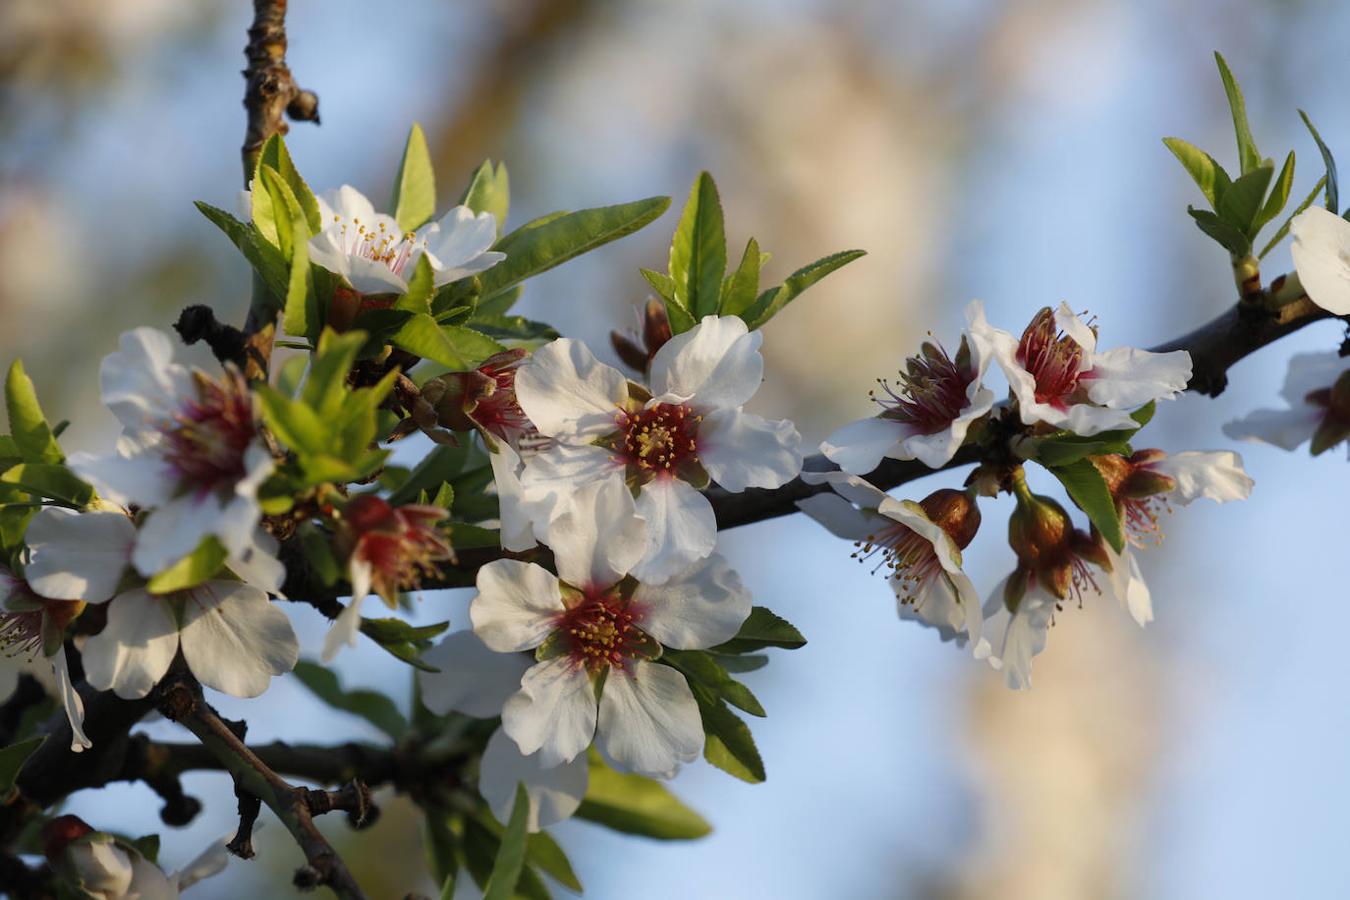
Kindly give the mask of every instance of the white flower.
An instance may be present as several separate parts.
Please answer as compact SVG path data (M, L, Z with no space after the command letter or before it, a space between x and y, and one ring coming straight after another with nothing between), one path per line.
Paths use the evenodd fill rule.
M218 840L181 870L167 875L159 866L144 858L137 849L106 833L95 832L74 816L63 816L53 821L54 826L73 821L81 835L67 842L58 850L61 837L55 838L57 845L48 848L59 871L69 874L86 896L101 900L177 900L181 892L201 880L222 871L227 865L229 856L225 840ZM50 827L44 834L52 834Z
M1043 651L1054 614L1060 601L1039 582L1033 580L1022 594L1015 609L1011 610L997 657L990 659L995 669L1001 669L1008 687L1015 690L1031 688L1032 658ZM1007 581L994 592L986 604L985 615L991 618L1003 604Z
M676 649L704 649L733 638L751 611L751 598L725 560L714 554L659 586L626 577L643 552L643 536L631 528L623 503L628 491L621 482L602 482L580 489L576 504L554 523L552 547L559 575L535 565L514 560L497 560L481 569L470 615L475 633L490 649L504 654L535 650L538 661L523 674L519 690L506 701L502 714L503 728L526 757L538 754L539 767L550 768L577 758L594 739L600 752L617 766L649 776L670 777L681 763L696 759L705 740L698 706L682 673L654 661L663 645Z
M1320 452L1340 442L1350 430L1350 409L1341 409L1333 390L1338 380L1350 367L1350 358L1344 358L1335 352L1297 354L1290 361L1285 382L1280 394L1288 405L1287 409L1260 409L1224 426L1224 433L1233 438L1271 444L1286 450L1293 450L1309 439L1314 439L1314 452Z
M1082 322L1064 302L1053 312L1047 307L1038 312L1020 339L989 324L978 300L967 309L969 334L977 347L987 348L1002 368L1016 399L1022 422L1029 425L1041 422L1087 436L1110 430L1138 427L1127 411L1155 400L1172 399L1187 386L1191 373L1191 359L1186 351L1157 353L1126 347L1097 352L1095 331Z
M937 630L944 641L955 640L960 647L969 641L979 649L983 619L977 592L961 566L961 549L951 536L931 518L924 506L912 501L898 501L857 476L836 472L823 473L805 472L801 478L811 484L829 483L835 492L817 494L796 503L798 507L837 536L854 542L858 549L854 556L864 562L878 555L897 598L897 614L903 619L912 619ZM974 532L967 527L970 536L961 535L968 542Z
M715 547L717 526L712 506L700 490L710 478L731 493L751 487L776 488L795 477L801 466L800 435L789 421L772 422L740 410L756 391L762 378L761 333L749 332L741 318L708 316L692 329L669 340L651 361L652 398L636 394L620 371L599 362L583 344L563 338L539 349L515 376L518 402L540 433L553 439L554 446L529 460L522 477L525 502L553 522L571 507L570 499L581 486L594 481L628 482L637 493L635 505L630 501L627 528L638 529L634 514L646 522L648 546L642 563L632 574L652 583L663 581L709 555Z
M498 653L488 649L472 631L452 633L423 657L440 672L418 671L417 676L423 702L434 713L443 715L453 711L480 718L499 717L507 700L520 689L522 678L532 663L526 654ZM588 765L584 755L551 767L543 767L539 752L526 757L500 726L488 740L480 767L479 789L497 818L506 824L512 811L517 783L524 783L529 801L528 828L532 833L569 818L581 804L589 782Z
M403 232L391 216L376 212L371 202L355 188L345 185L335 191L326 191L317 198L323 230L309 240L309 256L314 263L345 278L360 293L404 293L419 259L425 255L432 268L436 287L485 271L504 259L506 255L489 249L496 240L496 220L491 212L474 213L466 206L455 206L439 220L415 232Z
M235 696L252 697L265 691L271 677L291 670L298 658L298 645L287 616L268 600L266 591L237 581L211 580L185 591L157 596L140 587L118 592L136 541L135 527L124 514L108 511L78 513L48 507L35 515L26 535L32 558L28 568L35 589L44 596L98 604L110 601L105 629L88 640L82 649L87 682L99 691L111 689L126 699L146 696L167 671L180 646L189 667L202 684Z
M1350 314L1350 223L1332 211L1319 207L1310 207L1293 219L1289 229L1293 237L1291 256L1301 284L1310 299L1318 306L1336 315Z
M261 516L256 490L273 469L273 461L257 432L252 400L241 374L230 369L219 382L173 361L172 341L166 334L151 328L141 328L122 334L120 351L105 357L100 372L103 400L125 427L116 452L102 456L72 454L70 467L95 486L102 497L127 507L132 504L151 511L140 529L131 562L146 577L159 573L195 550L204 538L214 536L235 560L250 560L258 544L257 529Z
M879 384L887 397L872 396L884 409L879 415L856 421L834 432L821 446L822 452L846 472L862 475L875 469L883 457L905 460L917 459L932 468L940 468L949 462L963 443L970 425L991 410L995 395L981 383L990 360L988 349L982 342L972 343L963 333L955 360L940 346L925 342L919 355L910 359L895 386L882 379Z

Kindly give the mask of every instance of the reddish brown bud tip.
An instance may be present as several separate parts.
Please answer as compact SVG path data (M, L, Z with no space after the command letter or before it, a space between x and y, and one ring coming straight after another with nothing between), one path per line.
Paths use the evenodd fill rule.
M622 362L630 368L640 373L645 373L648 361L647 353L636 344L626 335L618 331L611 331L610 336L611 345Z
M653 298L648 300L645 308L643 330L643 339L649 361L662 346L672 338L673 334L667 313L662 302Z
M52 819L42 828L43 853L51 861L55 863L71 842L94 832L93 828L77 816L67 814Z
M930 520L943 529L959 549L964 550L973 540L981 524L981 515L975 499L964 491L944 488L937 490L921 501L920 505Z
M365 532L377 530L386 530L397 527L393 509L389 503L378 496L367 494L352 499L347 505L344 511L344 520L357 532Z

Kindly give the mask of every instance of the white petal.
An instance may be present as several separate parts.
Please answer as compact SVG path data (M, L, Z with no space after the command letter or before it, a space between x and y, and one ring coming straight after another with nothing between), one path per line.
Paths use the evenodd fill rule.
M552 521L548 527L549 542L554 554L557 571L562 580L576 587L609 588L632 570L647 549L646 523L637 515L634 499L626 484L619 477L584 485L576 491L566 512Z
M877 510L888 495L860 476L838 471L819 472L805 471L800 476L806 484L830 484L834 491L843 498L865 510Z
M132 854L131 858L133 867L133 878L127 896L129 900L179 900L179 892L174 884L159 867L139 855Z
M1291 248L1291 255L1301 283L1311 300L1320 307L1337 315L1350 314L1350 223L1330 210L1314 206L1297 215L1291 223L1290 232L1294 238Z
M116 845L110 836L101 836L88 841L68 845L65 854L84 890L99 900L125 900L132 883L134 869L131 855Z
M364 601L369 594L371 568L368 562L360 560L351 560L349 567L353 589L353 595L347 605L332 623L325 636L320 658L322 662L329 663L334 659L344 646L355 647L358 642L362 617L361 611ZM356 573L364 573L364 583L359 591L356 586L361 576Z
M539 646L554 628L564 608L558 578L538 565L515 560L496 560L482 567L477 576L478 595L471 602L470 615L474 631L486 646L497 652L510 652L530 650Z
M1080 320L1066 302L1061 301L1054 313L1054 320L1058 329L1077 343L1083 348L1087 357L1092 356L1096 346L1096 336L1091 328Z
M437 222L426 227L418 236L426 239L426 253L435 270L437 286L483 271L505 258L504 254L487 252L496 240L497 225L494 215L488 211L476 214L466 206L461 205L451 209Z
M1106 431L1136 428L1138 424L1126 410L1095 406L1086 403L1070 404L1066 413L1044 404L1034 404L1033 417L1035 421L1043 421L1061 428L1065 428L1081 436L1091 436ZM1024 407L1023 422L1029 422Z
M517 370L515 386L519 405L541 433L552 436L599 437L617 430L616 417L628 397L627 381L619 371L598 361L584 343L560 338L539 349Z
M498 442L497 451L489 454L499 503L500 541L503 549L513 552L521 552L532 549L536 546L532 517L525 503L520 477L521 465L519 455L505 442Z
M1055 598L1038 587L1032 587L1025 592L1016 612L1009 619L1000 655L1007 685L1013 689L1030 688L1032 659L1044 649L1055 606Z
M1223 427L1224 434L1234 439L1266 443L1291 451L1310 439L1323 418L1323 411L1313 407L1304 405L1293 409L1258 409L1240 419L1227 423Z
M528 831L533 833L569 818L582 803L588 784L588 764L585 755L579 755L570 762L549 768L541 766L539 754L524 756L500 727L487 742L482 759L479 778L479 790L497 819L505 825L513 810L517 785L524 783L529 805L527 824Z
M909 425L890 419L872 417L855 421L833 432L820 446L821 452L828 458L846 472L861 475L867 474L877 468L883 458L889 455L911 431Z
M734 409L743 405L758 391L763 375L763 359L759 351L763 338L760 331L749 332L746 323L737 316L707 316L691 329L673 337L660 348L653 358L650 369L650 381L654 395L671 394L693 399L692 405L701 410Z
M1127 609L1136 622L1142 627L1153 620L1151 594L1143 577L1136 556L1128 546L1118 555L1108 544L1105 548L1112 566L1111 570L1106 576L1103 593L1114 597L1123 608Z
M401 293L407 291L407 282L403 277L393 272L385 263L371 260L361 256L348 256L346 263L347 272L341 272L351 284L353 289L362 294Z
M899 459L916 459L933 469L941 468L948 464L963 444L971 424L991 410L994 400L993 392L984 387L973 384L968 389L969 404L945 430L931 434L915 434L906 438L889 455Z
M213 842L172 877L177 888L181 891L226 869L230 856L227 847L227 840L222 838Z
M419 670L416 674L423 704L435 714L444 715L454 711L478 718L490 718L500 715L506 700L520 688L522 677L532 664L530 658L522 653L501 653L491 650L471 631L461 631L450 634L423 655L423 660L440 671L434 672Z
M256 697L266 690L271 678L292 670L299 657L298 643L288 618L262 591L239 582L210 581L187 592L184 599L184 622L181 633L183 654L194 675L205 685L236 697Z
M175 488L177 479L157 451L151 447L131 441L121 441L118 451L109 454L97 455L79 452L70 454L67 461L72 470L95 488L101 497L124 506L134 503L145 508L156 507L170 499Z
M676 478L658 477L643 487L637 501L637 513L647 524L647 546L642 560L631 572L638 580L649 583L660 583L689 567L692 563L709 555L716 546L717 526L714 510L706 497L687 483Z
M279 545L273 536L258 526L254 531L250 542L238 552L232 553L227 558L227 567L245 582L259 589L279 596L286 576L285 566L277 556Z
M1245 472L1241 456L1231 451L1188 451L1169 456L1149 466L1152 470L1173 478L1177 483L1177 488L1167 496L1185 506L1202 496L1220 503L1232 500L1241 500L1249 498L1254 482Z
M530 667L523 677L520 690L506 701L502 714L502 726L524 755L538 754L540 767L548 768L573 760L587 748L596 732L597 704L591 682L584 668L574 666L565 655Z
M30 522L24 538L32 553L24 574L34 591L43 597L101 603L113 596L129 564L136 533L131 520L120 512L94 511L78 514L67 510L48 507L38 511Z
M167 671L177 651L179 643L178 625L166 601L140 588L117 595L108 606L107 623L104 629L85 643L82 653L86 679L90 685L99 690L113 689L120 698L134 699L146 696Z
M876 532L878 525L884 525L884 519L858 509L843 498L833 493L822 493L797 501L796 506L837 537L852 541L859 541Z
M94 746L83 731L84 709L82 700L71 681L64 647L59 647L51 660L60 698L72 730L71 751L77 753Z
M125 427L132 430L154 428L177 411L184 398L193 396L191 377L187 368L173 361L174 345L169 335L157 329L142 327L121 334L119 351L106 356L100 365L100 382L103 401Z
M1298 353L1290 359L1284 383L1279 394L1291 406L1296 408L1306 404L1306 398L1309 393L1332 387L1340 374L1350 367L1350 358L1342 358L1337 351Z
M617 669L611 670L602 691L596 740L598 749L622 768L650 777L665 778L673 776L679 765L697 759L704 745L704 733L698 706L683 675L671 667L638 660L628 672Z
M1192 371L1192 363L1188 351L1156 353L1123 346L1092 357L1092 368L1085 380L1089 398L1094 402L1116 409L1133 409L1154 400L1173 399L1187 387Z
M677 649L704 649L727 641L734 637L751 612L752 598L736 573L721 555L713 554L693 568L660 585L639 584L632 597L638 612L642 629L666 646Z
M336 215L348 222L357 220L368 225L375 224L379 215L370 200L358 190L350 185L344 184L338 188L321 192L317 197L322 215L326 219L331 219Z
M966 334L971 338L971 350L980 361L981 376L990 359L995 359L1004 367L1004 360L1014 356L1018 345L1018 339L1008 332L990 325L986 317L982 302L974 299L967 307L964 313L967 324Z
M602 480L615 480L622 483L623 468L608 450L597 446L570 444L558 444L530 459L521 473L521 487L525 512L534 520L536 536L547 533L547 524L571 508L578 490L587 484Z
M132 557L133 564L142 575L151 577L177 562L195 550L204 538L215 535L222 512L222 505L214 494L186 493L172 500L150 513L141 526Z
M700 425L698 437L698 450L700 461L714 481L730 492L737 493L749 487L774 489L797 477L802 465L801 438L795 426L788 420L772 421L735 409L721 409L708 414Z

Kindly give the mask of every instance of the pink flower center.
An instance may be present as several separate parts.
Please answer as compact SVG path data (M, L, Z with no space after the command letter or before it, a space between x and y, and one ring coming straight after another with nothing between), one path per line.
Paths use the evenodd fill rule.
M373 225L362 223L358 217L346 222L341 215L335 213L332 219L338 230L338 242L346 255L362 258L383 264L397 275L401 275L425 248L427 241L418 238L415 232L399 234L392 233L384 222Z
M362 495L352 500L343 512L344 521L354 534L353 557L370 565L372 585L380 596L391 602L396 601L398 590L417 588L423 576L434 575L437 562L454 559L453 550L435 525L448 514L439 507L427 505L409 505L394 507L374 495Z
M645 650L652 645L651 638L638 626L641 619L640 611L625 601L614 591L601 594L587 592L581 601L561 614L557 627L564 648L574 664L594 674L607 667L624 668L633 660L645 654Z
M1058 331L1052 311L1047 307L1040 310L1024 332L1018 346L1016 356L1018 362L1035 380L1035 398L1038 403L1044 403L1062 409L1068 405L1070 396L1077 387L1081 372L1083 349L1074 339Z
M698 432L702 417L685 405L661 403L635 413L620 413L617 422L620 429L615 447L618 459L644 476L676 474L684 465L698 463Z
M515 389L515 373L525 355L524 351L514 350L497 354L491 357L479 367L478 372L492 380L494 389L479 396L472 412L472 419L486 430L510 442L514 441L534 431L534 426L519 404Z
M933 581L943 570L932 543L907 526L897 522L887 526L855 543L856 549L850 556L864 562L880 557L872 570L873 574L884 568L889 570L887 576L896 582L897 594L903 604L919 604Z
M911 424L917 434L933 434L947 429L969 404L968 390L976 375L975 368L955 362L940 345L925 342L921 355L909 359L894 385L886 380L878 378L878 383L885 396L879 396L876 391L869 392L869 397L884 408L882 416Z
M256 434L251 401L245 381L237 371L227 371L222 383L194 373L198 395L197 399L187 401L173 419L162 426L165 442L163 454L185 489L204 492L231 487L247 474L245 455Z

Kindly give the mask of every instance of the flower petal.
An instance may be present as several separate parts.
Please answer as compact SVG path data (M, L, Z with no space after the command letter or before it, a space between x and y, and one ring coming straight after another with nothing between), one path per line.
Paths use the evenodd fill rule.
M557 572L562 580L576 587L608 588L616 583L633 569L648 547L645 522L638 517L634 500L626 484L620 478L608 478L603 481L590 483L576 491L567 512L551 521L548 529L550 546L553 550Z
M1156 353L1129 347L1120 347L1093 356L1090 376L1085 381L1089 398L1094 402L1115 409L1133 409L1151 401L1173 399L1186 388L1192 373L1191 355L1185 350L1163 353Z
M361 609L365 599L369 596L373 573L372 567L369 561L352 557L348 563L349 577L352 588L351 598L346 606L333 622L325 636L321 654L321 662L331 662L344 646L355 647L358 642L361 620Z
M478 593L470 604L470 616L474 631L486 646L499 653L531 650L539 646L553 629L564 608L558 578L537 564L508 559L490 562L479 570L477 581Z
M424 662L440 670L436 672L421 670L416 673L423 703L430 710L439 715L457 712L478 718L490 718L500 715L506 700L520 688L522 677L532 664L528 656L522 653L501 653L491 650L471 631L459 631L449 635L423 655Z
M517 399L522 409L542 434L591 439L615 431L618 410L628 399L627 381L619 371L598 361L583 343L564 338L552 342L537 350L517 371L515 384Z
M659 583L686 569L690 564L709 555L716 547L717 525L713 508L705 496L678 478L658 477L643 487L637 501L637 513L646 522L647 544L642 561L630 572L641 582Z
M738 408L746 403L759 388L763 375L763 358L759 351L764 336L758 331L750 332L742 319L736 316L706 316L690 330L673 337L662 346L653 357L650 369L650 381L654 395L673 394L685 399L693 398L691 405L702 411Z
M1044 590L1034 586L1025 591L1017 610L1009 618L1000 655L1007 685L1014 690L1030 688L1032 659L1044 649L1055 607L1055 598ZM1001 586L998 595L1002 595Z
M143 576L151 577L172 565L194 551L204 538L215 535L222 512L222 505L214 494L186 493L152 511L142 524L132 557L133 564Z
M876 532L878 525L884 524L884 518L860 510L838 495L831 493L822 493L797 501L796 506L837 537L852 541L859 541Z
M209 581L184 593L184 622L181 632L183 654L194 675L205 685L236 697L256 697L267 689L270 679L293 669L299 657L298 643L288 618L262 591L239 582Z
M449 210L439 221L428 226L418 234L426 241L426 253L435 271L435 284L440 286L487 269L504 259L506 254L488 251L498 236L495 215L486 211L476 214L467 206L460 205Z
M135 527L125 514L109 511L92 511L80 514L67 510L48 507L37 511L30 523L24 538L32 554L24 574L33 590L41 596L54 599L84 600L89 603L102 603L113 596L129 564L136 535Z
M1330 210L1314 206L1297 215L1291 222L1290 232L1293 236L1291 255L1301 283L1309 298L1318 306L1337 315L1350 314L1350 223Z
M498 443L496 451L488 455L490 461L499 502L500 542L503 549L512 552L521 552L532 549L537 545L532 514L526 505L520 476L521 470L520 457L510 445L504 441Z
M1297 353L1290 360L1280 395L1291 406L1296 408L1307 405L1307 394L1332 387L1340 374L1350 368L1350 358L1342 358L1337 351Z
M1273 409L1258 409L1239 419L1225 424L1222 430L1229 438L1269 444L1291 451L1310 439L1323 418L1323 411L1311 406L1304 405L1297 408L1277 410Z
M885 492L880 490L860 476L838 471L818 472L806 471L800 474L802 479L806 484L829 484L838 495L865 510L876 510L888 496Z
M558 444L532 458L525 466L520 477L524 508L523 513L534 518L536 536L547 532L547 524L571 508L578 490L587 484L602 480L614 480L622 483L623 469L608 450L598 446L569 444Z
M610 671L601 696L596 742L599 750L620 767L649 777L668 778L674 775L680 764L697 759L704 746L704 732L698 706L684 676L671 667L639 660L627 671L616 669Z
M752 598L736 573L722 556L715 553L691 569L660 585L640 584L633 594L633 602L638 608L641 628L666 646L677 649L704 649L727 641L734 637L751 612Z
M502 726L526 757L538 753L540 767L549 768L573 760L589 746L594 735L597 721L597 704L591 682L584 668L575 666L565 655L531 666L522 679L520 690L507 700L502 712Z
M844 471L858 475L864 475L876 469L882 459L889 455L911 432L909 425L890 419L871 417L853 422L836 430L820 446L821 452Z
M707 415L699 427L698 442L699 459L713 480L730 492L737 493L749 487L774 489L797 477L802 467L801 438L795 426L788 420L771 421L736 409L720 409Z
M101 497L124 506L134 503L144 508L156 507L172 498L176 480L158 452L150 446L128 439L122 439L114 453L98 455L80 452L72 453L67 461L71 469L95 488Z
M1135 554L1127 544L1122 553L1118 554L1108 545L1103 545L1112 567L1106 578L1103 593L1109 596L1114 596L1121 607L1127 609L1139 626L1143 627L1154 618L1151 602L1151 593L1143 577Z
M547 768L541 766L539 754L525 756L500 727L490 738L483 753L479 778L479 790L497 819L505 825L513 810L517 785L524 783L529 803L527 830L533 833L569 818L579 807L585 795L589 779L587 758L581 754L570 762Z
M1184 506L1203 496L1218 503L1249 498L1255 481L1245 472L1241 456L1231 451L1188 451L1168 456L1149 467L1155 471L1173 478L1177 484L1176 489L1167 496Z
M167 671L177 652L179 644L178 626L166 600L141 589L132 589L116 596L108 606L107 623L103 630L85 643L82 653L86 681L97 690L112 690L123 699L135 699L146 696Z
M259 527L255 527L251 541L238 552L230 553L227 559L227 567L246 583L266 592L279 595L287 573L285 567L277 556L279 545L275 537Z
M177 412L184 398L194 396L190 372L186 367L174 361L174 342L168 334L155 328L142 327L123 333L120 338L120 350L105 357L100 366L100 383L103 402L126 428L135 431L154 428Z
M1096 334L1087 324L1083 323L1066 302L1061 301L1054 314L1055 323L1057 328L1081 346L1085 352L1085 356L1092 356L1096 346Z

